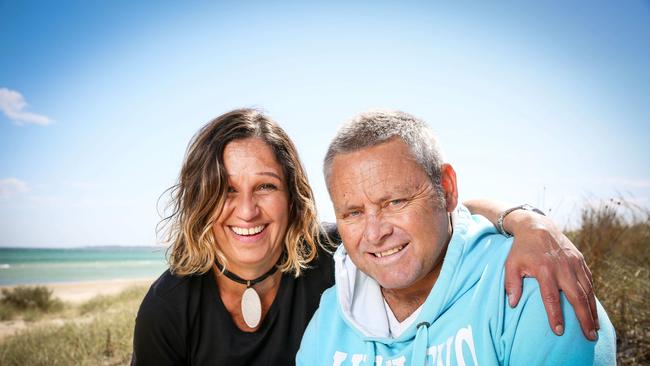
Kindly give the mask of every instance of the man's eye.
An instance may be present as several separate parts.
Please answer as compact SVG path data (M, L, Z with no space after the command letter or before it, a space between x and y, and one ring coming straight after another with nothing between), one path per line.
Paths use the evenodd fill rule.
M350 211L346 213L345 217L348 218L357 217L361 215L361 211L357 210L353 210L355 211Z
M394 206L399 206L403 205L406 201L403 199L395 199L388 202L388 205L391 206L396 207Z

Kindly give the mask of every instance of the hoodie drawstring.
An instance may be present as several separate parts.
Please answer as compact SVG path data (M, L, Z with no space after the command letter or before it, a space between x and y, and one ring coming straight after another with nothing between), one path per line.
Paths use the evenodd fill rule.
M427 350L429 334L428 329L430 325L428 322L422 322L417 325L417 330L415 338L414 343L413 349L411 357L411 366L422 366L426 365Z
M367 359L365 360L365 364L368 365L373 366L375 365L376 351L376 346L374 341L367 341L365 342L366 346L366 355Z

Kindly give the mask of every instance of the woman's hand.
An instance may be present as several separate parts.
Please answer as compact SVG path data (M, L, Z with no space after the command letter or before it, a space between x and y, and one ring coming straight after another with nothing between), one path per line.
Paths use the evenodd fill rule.
M596 332L599 327L591 273L584 260L583 256L564 234L556 226L549 218L530 211L517 210L507 215L504 221L504 228L514 235L514 242L505 266L505 284L510 306L514 307L518 304L522 291L522 277L527 276L534 277L538 280L541 294L549 319L549 323L556 334L561 335L564 330L563 316L560 303L559 289L562 290L573 307L584 334L588 339L596 340Z
M593 290L591 273L579 251L549 218L530 211L516 210L505 216L504 229L514 235L514 243L505 264L505 284L510 306L515 307L519 302L522 291L522 277L534 277L538 280L541 294L551 327L557 335L563 334L564 328L563 316L561 308L559 291L562 290L573 307L584 334L588 339L595 340L598 327L599 329L595 297ZM499 214L511 206L485 200L473 200L463 203L475 214L480 214L488 218L491 222L495 223Z

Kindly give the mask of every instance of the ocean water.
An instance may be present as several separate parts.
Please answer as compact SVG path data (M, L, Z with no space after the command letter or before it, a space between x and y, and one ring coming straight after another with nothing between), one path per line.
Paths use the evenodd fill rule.
M115 279L152 278L159 276L167 267L165 260L165 247L102 247L94 248L49 249L17 248L0 248L0 285L27 284L86 281Z

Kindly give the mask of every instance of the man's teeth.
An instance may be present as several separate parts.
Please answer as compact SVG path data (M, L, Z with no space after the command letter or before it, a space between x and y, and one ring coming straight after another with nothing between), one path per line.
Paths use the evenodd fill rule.
M243 228L231 226L231 228L236 234L241 235L247 236L254 235L261 232L265 227L265 225L260 225L255 227L249 228Z
M374 253L375 256L380 258L386 256L391 255L398 252L404 248L404 245L402 245L385 251L384 252Z

